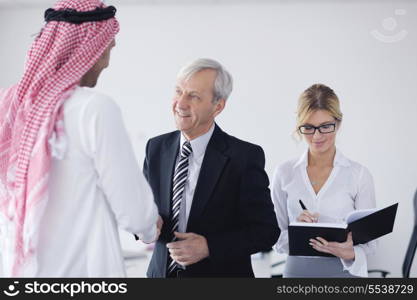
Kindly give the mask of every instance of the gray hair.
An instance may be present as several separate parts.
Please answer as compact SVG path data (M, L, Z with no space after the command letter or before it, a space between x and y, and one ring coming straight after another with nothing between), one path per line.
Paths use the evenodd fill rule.
M177 77L178 80L187 80L191 78L195 74L203 70L208 69L216 70L217 74L214 84L214 92L213 90L214 97L213 102L219 101L221 99L227 100L231 93L233 88L233 80L231 74L218 62L211 59L201 58L191 62L183 67L178 74Z

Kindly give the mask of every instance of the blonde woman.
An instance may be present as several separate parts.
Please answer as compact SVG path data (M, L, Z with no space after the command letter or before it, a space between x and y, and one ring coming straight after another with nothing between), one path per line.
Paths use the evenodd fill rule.
M344 217L353 210L371 208L375 207L374 183L371 175L365 167L347 158L335 145L337 134L342 122L342 115L338 98L332 89L322 84L315 84L303 92L299 100L297 115L297 132L307 144L308 148L301 157L286 162L276 168L271 186L271 190L281 234L275 248L280 253L288 253L288 225L291 221L308 222L343 222ZM288 256L284 272L284 277L367 277L367 255L373 252L375 248L375 242L353 246L352 237L349 233L347 240L342 243L327 241L320 237L310 240L310 246L320 252L331 254L334 257L314 257ZM300 208L300 198L307 209Z

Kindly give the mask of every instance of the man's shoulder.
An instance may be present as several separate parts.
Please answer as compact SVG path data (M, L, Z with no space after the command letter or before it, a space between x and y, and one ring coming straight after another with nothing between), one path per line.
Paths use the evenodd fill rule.
M170 132L153 137L148 140L148 145L159 145L167 141L169 141L177 137L179 133L178 129L174 131Z
M91 88L81 87L76 87L75 89L69 97L65 102L66 109L73 109L77 107L81 109L84 107L87 107L93 110L108 109L119 109L119 107L115 101L109 96L95 90Z
M231 135L223 131L224 137L228 144L230 148L238 150L240 152L246 152L244 153L251 152L262 152L263 154L263 150L261 146L251 142L246 141Z

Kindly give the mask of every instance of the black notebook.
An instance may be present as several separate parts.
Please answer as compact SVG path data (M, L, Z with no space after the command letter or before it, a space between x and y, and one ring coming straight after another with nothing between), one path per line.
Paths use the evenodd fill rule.
M350 213L346 216L346 223L317 223L291 222L288 228L289 240L289 255L298 256L333 256L332 254L324 253L315 250L308 244L311 238L321 237L329 241L343 242L346 241L348 232L352 232L353 241L354 245L365 243L392 232L394 224L398 203L397 203L382 209L375 209L357 210Z

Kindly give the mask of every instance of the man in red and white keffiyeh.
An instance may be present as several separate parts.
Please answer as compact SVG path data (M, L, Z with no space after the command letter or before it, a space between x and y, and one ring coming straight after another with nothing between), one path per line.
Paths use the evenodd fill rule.
M115 45L114 38L120 27L114 16L115 12L114 7L107 7L98 0L62 0L57 2L53 9L45 11L46 24L30 48L23 76L19 83L5 90L0 90L0 226L3 226L2 249L4 276L33 276L37 274L38 264L36 259L38 246L40 224L48 204L48 183L50 182L51 152L63 149L62 153L55 156L63 156L67 141L65 136L63 105L78 86L94 86L102 69L108 66L110 49ZM155 225L156 220L154 208L150 207L151 212L147 221ZM56 145L55 150L50 147L51 140ZM68 276L72 273L62 273ZM87 276L92 274L79 274Z

